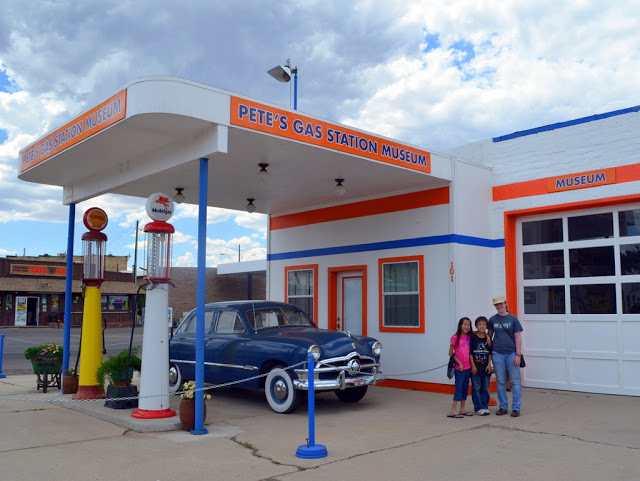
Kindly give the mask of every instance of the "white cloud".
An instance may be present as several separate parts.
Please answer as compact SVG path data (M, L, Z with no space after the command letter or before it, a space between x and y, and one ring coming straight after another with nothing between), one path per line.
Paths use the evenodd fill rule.
M437 150L533 127L640 104L635 94L640 78L640 4L631 0L562 2L543 0L536 2L458 0L454 2L361 0L354 2L326 2L314 1L267 3L256 0L213 2L199 0L183 3L140 1L115 4L61 0L43 3L6 0L0 18L0 63L14 84L0 94L0 126L9 136L0 147L0 192L10 193L0 210L0 239L8 239L15 222L44 219L66 224L69 209L62 205L62 188L18 181L18 150L116 92L132 80L145 75L176 75L272 103L289 106L289 86L271 80L264 71L290 57L299 70L299 110ZM108 195L77 205L77 220L89 204L102 206L110 217L110 223L124 229L147 220L142 199ZM254 230L240 248L247 255L263 255L258 239L266 236L266 216L209 207L206 222L217 225L232 219L239 226ZM195 262L194 232L186 230L173 236L180 263ZM198 218L196 205L180 204L173 219ZM208 253L210 266L227 259L222 250ZM237 239L220 241L218 248L234 249ZM226 47L216 50L216 62L210 62L210 51L221 44ZM216 241L208 239L208 250Z
M266 234L267 220L267 216L263 214L253 213L241 213L236 216L234 220L236 224L243 227L258 230L264 237Z

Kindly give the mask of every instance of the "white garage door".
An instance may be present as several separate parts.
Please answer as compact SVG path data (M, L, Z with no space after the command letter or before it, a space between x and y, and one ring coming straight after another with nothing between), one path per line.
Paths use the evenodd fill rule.
M518 314L525 330L523 337L527 366L523 371L525 386L603 393L640 395L640 205L634 204L601 209L522 218L516 224L518 248L517 265L519 303Z

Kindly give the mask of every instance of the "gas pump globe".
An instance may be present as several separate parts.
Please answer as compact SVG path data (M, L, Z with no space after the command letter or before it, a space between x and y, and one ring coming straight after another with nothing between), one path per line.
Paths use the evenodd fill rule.
M162 193L155 193L148 198L146 204L146 212L152 220L145 228L147 243L147 282L141 371L140 378L140 397L137 410L130 415L135 418L148 419L172 417L177 413L169 407L169 381L168 368L169 364L168 335L168 287L170 279L171 249L172 234L176 231L172 225L166 222L173 214L174 204L170 197Z
M147 247L147 278L151 281L166 281L170 280L171 249L172 235L175 231L173 226L164 221L155 221L146 225L144 229L146 233Z

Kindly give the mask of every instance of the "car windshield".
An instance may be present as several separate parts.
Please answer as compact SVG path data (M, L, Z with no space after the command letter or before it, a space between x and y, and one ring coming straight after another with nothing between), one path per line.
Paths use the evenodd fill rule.
M246 311L246 317L252 329L257 330L274 327L292 325L298 326L315 327L313 323L303 311L290 308L283 308L273 307Z

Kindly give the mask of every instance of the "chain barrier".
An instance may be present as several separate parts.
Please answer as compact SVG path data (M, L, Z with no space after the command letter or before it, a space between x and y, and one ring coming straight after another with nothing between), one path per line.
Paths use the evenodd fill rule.
M419 374L426 373L440 369L448 366L448 363L446 364L429 369L425 370L408 373L394 374L390 374L383 373L381 374L385 377L383 378L392 377L402 377L415 375Z
M134 396L113 398L89 399L80 399L76 400L72 399L38 399L20 398L4 397L0 396L0 401L42 402L48 402L61 404L66 403L91 402L123 401L139 399L162 397L168 394L164 394L158 394L142 396ZM238 384L268 376L269 372L266 373L239 380L226 383L213 385L186 391L178 391L171 393L167 393L170 395L180 395L187 392L194 392L211 390L230 386ZM306 364L306 360L293 365L282 368L284 370L289 370Z
M95 402L120 401L125 401L129 400L153 398L165 396L166 394L158 394L142 396L134 396L113 398L91 399L81 399L77 400L69 399L45 399L47 400L38 399L20 398L4 397L0 396L0 401L42 402L61 403ZM179 395L193 391L207 391L243 383L268 376L269 372L239 380L226 383L213 385L186 391L176 391L168 395ZM448 366L449 363L429 369L409 373L391 374L380 372L379 375L381 381L390 377L402 377L409 376L431 372ZM306 364L306 360L283 368L285 370L290 370ZM357 371L357 374L371 375L371 372Z

